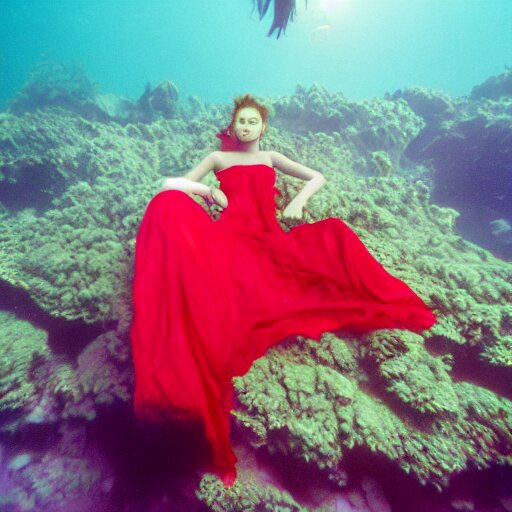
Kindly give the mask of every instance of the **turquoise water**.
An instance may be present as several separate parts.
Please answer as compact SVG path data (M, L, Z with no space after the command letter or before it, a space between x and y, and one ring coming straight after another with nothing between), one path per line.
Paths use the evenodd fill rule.
M209 102L230 102L233 95L249 91L265 96L290 94L297 84L307 86L316 81L333 91L341 91L351 100L381 96L405 86L416 85L441 89L454 96L468 94L473 86L504 71L512 52L512 3L508 0L414 0L319 0L306 2L298 0L296 21L289 23L285 35L278 39L265 36L271 23L271 12L260 22L250 0L183 1L159 0L82 0L62 1L23 0L17 1L2 0L0 12L0 102L5 103L23 83L32 65L42 59L82 63L91 80L98 82L103 91L138 98L146 81L156 83L163 79L173 79L183 96L197 95Z
M279 38L268 35L275 5L280 9L292 0L273 0L261 21L256 8L267 0L0 0L0 512L310 511L315 512L511 512L512 503L512 0L307 0L296 0L296 14ZM134 380L130 334L136 235L149 201L159 192L162 179L184 175L220 146L216 134L230 123L234 97L252 93L269 110L268 127L259 149L279 152L296 164L244 161L252 171L239 179L255 179L261 165L275 171L276 217L283 231L336 216L350 226L385 269L408 284L436 314L438 323L420 333L388 328L362 334L343 330L326 333L318 344L294 332L234 381L236 408L231 411L231 441L239 461L236 484L228 493L206 469L210 452L200 423L172 417L159 425L140 421L133 412ZM158 298L195 334L205 317L183 274L164 266L165 276L179 284ZM317 269L324 282L316 283L309 273L318 263L284 251L278 267L296 272L318 297L340 291L340 283L324 283L331 269ZM293 173L304 166L327 179L305 203L300 219L285 216L286 208L306 184ZM219 251L222 242L209 234L206 244L195 244L181 217L173 255L198 262L197 248ZM196 281L210 285L227 276L242 284L248 277L214 259L197 267ZM259 278L258 289L206 304L234 317L271 283ZM332 268L347 266L341 241L326 237L317 244L340 256ZM166 315L160 319L172 349L178 323ZM223 212L197 195L192 196L215 222ZM233 342L238 323L214 326ZM202 182L219 189L219 180L209 171ZM223 165L235 180L237 166L224 159ZM165 369L166 358L155 358L154 367ZM173 224L160 226L162 237L170 234ZM212 260L223 273L210 273ZM227 181L228 196L238 189ZM180 386L174 398L187 395Z

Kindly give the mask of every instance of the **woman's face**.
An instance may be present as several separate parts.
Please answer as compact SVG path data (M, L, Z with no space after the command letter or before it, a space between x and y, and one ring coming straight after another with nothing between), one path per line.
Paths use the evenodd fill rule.
M261 116L257 109L250 107L244 107L237 112L234 128L235 135L242 142L249 142L255 140L260 137L262 130L264 127Z

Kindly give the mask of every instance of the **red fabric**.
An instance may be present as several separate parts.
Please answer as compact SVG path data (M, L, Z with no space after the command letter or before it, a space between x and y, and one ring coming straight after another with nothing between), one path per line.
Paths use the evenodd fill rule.
M275 172L272 167L259 164L230 166L216 174L229 203L215 222L205 209L181 190L161 191L149 202L137 234L133 294L134 316L131 328L131 338L135 377L134 410L137 417L150 421L165 421L171 419L198 419L203 423L205 436L211 448L211 470L221 477L225 486L231 485L236 477L236 457L230 445L229 417L232 406L232 377L246 373L254 360L262 356L268 348L291 335L300 334L318 341L323 332L345 328L356 333L385 328L400 328L420 332L431 327L437 318L408 285L392 275L373 257L350 227L337 217L299 225L285 233L275 217Z
M234 151L238 148L239 142L235 135L231 136L227 134L229 126L220 132L216 134L216 137L220 139L220 151Z

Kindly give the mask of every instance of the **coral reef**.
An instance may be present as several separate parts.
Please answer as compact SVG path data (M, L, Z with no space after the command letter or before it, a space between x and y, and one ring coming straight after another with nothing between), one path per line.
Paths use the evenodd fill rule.
M512 245L509 237L497 236L492 224L501 219L505 222L512 223L512 189L509 184L512 168L512 157L509 149L512 130L512 99L510 94L473 94L471 98L464 97L451 101L443 92L414 88L408 88L403 91L398 91L390 97L405 99L412 109L426 120L426 126L405 151L405 158L432 168L433 186L432 200L441 205L457 209L460 214L457 229L465 238L492 250L502 258L512 259ZM499 76L499 83L509 83L511 72Z
M114 121L123 125L132 122L151 122L161 118L169 119L186 117L195 105L193 99L189 108L184 107L179 101L179 94L177 86L172 81L164 80L152 89L150 82L146 84L145 90L137 102L111 94L100 93L96 84L91 83L81 67L75 64L67 65L51 61L43 61L37 63L30 72L25 84L9 103L8 112L19 116L26 112L33 112L39 109L51 107L61 107L67 111L75 112L85 119L100 122Z
M385 479L385 471L356 484L349 462L355 453L370 466L379 463L393 470L395 481L446 493L454 479L471 471L512 467L510 372L512 365L512 266L456 233L457 209L437 205L427 183L401 170L402 163L429 162L458 178L458 189L472 191L465 180L474 179L482 189L480 175L464 178L455 166L453 154L481 160L477 172L498 172L477 140L494 141L504 167L509 164L503 148L510 129L508 118L499 120L507 100L452 101L440 93L415 88L386 99L348 103L343 96L313 85L308 91L300 86L292 97L269 100L276 117L260 146L274 149L323 173L328 180L321 192L308 200L303 221L310 222L338 216L350 225L372 253L390 272L407 282L435 311L440 322L422 335L387 329L356 338L344 332L326 333L319 342L295 335L272 349L243 376L234 379L237 407L231 412L237 441L273 466L273 477L264 478L262 466L247 467L245 458L240 459L239 481L228 491L210 473L202 476L196 497L211 510L363 510L391 510L393 506L374 482ZM99 423L104 411L125 411L120 432L129 428L133 382L129 348L130 299L135 233L149 199L158 192L162 177L182 174L216 146L215 132L228 121L228 106L206 106L197 98L189 99L190 109L183 108L171 81L148 89L133 113L137 120L118 122L81 115L76 104L48 103L47 93L15 100L19 112L0 113L0 279L26 295L53 322L73 321L96 326L102 332L81 343L73 335L62 340L59 354L48 341L49 333L12 311L0 313L3 339L0 386L0 444L9 446L0 463L0 485L13 491L6 494L6 506L18 499L29 510L56 507L56 494L71 502L92 485L94 500L110 485L113 470L107 461L96 462L79 443L97 443L102 435ZM58 427L53 449L29 450L23 432L47 432ZM282 193L280 207L291 199L303 183L278 171L276 186ZM285 468L300 475L301 492L288 490L277 463L284 459ZM293 224L277 210L278 219L285 230ZM33 100L47 104L34 111L24 107ZM315 500L303 498L305 492L320 489ZM203 182L215 185L212 173ZM122 509L135 510L128 502Z
M0 311L0 335L2 339L0 363L0 409L3 413L8 410L25 409L37 395L37 386L35 382L28 378L39 367L52 357L46 343L47 334L28 323L17 320L14 315L6 311ZM0 428L5 429L7 424L3 423Z
M183 109L178 101L179 95L176 85L168 80L164 80L152 89L149 83L146 86L144 94L139 98L138 103L140 113L137 120L144 122L152 122L159 118L163 118L170 119L184 116Z
M67 66L56 62L44 61L36 64L30 72L26 84L17 93L11 101L9 107L11 113L19 115L26 111L32 111L49 105L59 105L72 110L79 108L87 102L92 100L96 92L96 86L90 81L81 67L76 65Z
M376 169L379 176L390 176L393 171L393 167L390 158L387 152L381 151L376 151L371 154L373 163L374 163Z
M133 377L129 349L124 338L114 331L107 331L88 344L78 356L76 362L72 362L68 356L53 354L48 344L47 333L5 311L0 311L0 332L3 340L0 369L0 410L5 416L0 425L0 432L15 433L31 425L59 423L70 418L79 418L90 421L96 418L98 409L103 406L129 402L133 388Z
M342 93L330 93L321 85L315 84L307 90L300 86L296 87L295 94L289 97L272 100L278 119L276 126L305 135L311 132L323 132L341 136L346 144L354 145L354 152L360 153L367 161L357 170L361 172L371 166L373 151L387 151L394 167L399 165L401 156L408 145L425 126L425 121L411 109L405 100L401 98L377 99L348 102Z
M401 99L405 100L414 113L420 116L425 120L427 125L440 123L454 115L456 109L455 105L456 103L452 98L442 91L434 90L416 86L412 86L396 92L392 94L386 94L385 98L389 100L397 100Z
M342 339L330 333L325 334L320 343L301 338L272 350L267 357L257 360L247 375L234 379L240 405L233 413L239 425L248 431L247 438L255 449L265 447L273 457L285 457L290 468L301 459L314 475L314 467L325 474L325 480L339 487L338 496L344 496L350 464L344 462L347 453L359 446L394 461L405 472L418 479L420 483L441 489L448 486L453 475L470 468L484 469L495 464L510 464L512 443L510 428L512 417L510 401L469 382L454 383L450 377L451 357L433 357L426 351L422 336L402 331L381 331L368 336L363 345L360 340L346 337ZM205 487L201 495L207 503L213 499L217 504L230 503L226 510L244 510L247 488L251 489L252 475L242 473L240 485L226 492L217 481L214 488L210 487L210 477L205 477L202 482Z
M497 76L490 77L483 83L474 87L471 92L471 98L474 99L486 98L494 100L497 100L504 96L511 97L512 95L512 69L510 66L506 67L506 71Z

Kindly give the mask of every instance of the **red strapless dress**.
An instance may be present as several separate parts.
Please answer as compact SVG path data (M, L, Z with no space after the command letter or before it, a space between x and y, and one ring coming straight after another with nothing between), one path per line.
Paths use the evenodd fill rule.
M211 452L211 469L229 487L236 477L236 457L230 445L230 411L232 407L232 377L245 374L255 359L261 357L268 348L291 335L302 335L319 341L323 332L345 328L357 333L384 328L398 328L421 332L436 323L436 316L408 285L392 275L373 257L350 227L337 217L299 225L286 232L280 227L275 214L276 175L272 167L262 164L232 166L218 172L217 177L229 203L215 222L205 209L185 193L177 190L161 191L149 202L137 234L133 294L134 315L130 333L135 376L134 411L138 418L156 422L178 419L201 420Z

